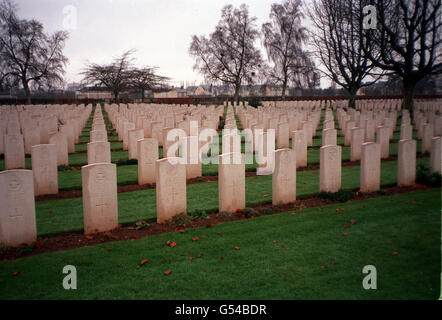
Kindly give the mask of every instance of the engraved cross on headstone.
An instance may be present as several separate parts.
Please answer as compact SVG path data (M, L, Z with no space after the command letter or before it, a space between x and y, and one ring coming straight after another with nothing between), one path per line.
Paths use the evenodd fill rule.
M292 188L293 186L293 180L287 175L283 175L280 181L281 181L281 183L287 191L288 188Z
M19 212L21 211L18 209L19 204L23 198L23 193L10 192L9 196L11 209L9 213L9 217L12 218L16 218L23 217L23 212Z
M230 192L235 192L240 185L240 183L237 177L235 175L232 179L227 182L226 186Z
M106 202L104 190L105 186L104 185L105 181L105 177L103 173L102 172L98 172L96 176L96 182L97 194L96 196L97 198L95 206L100 210L100 213L103 217L106 204Z
M96 207L100 210L100 214L103 215L104 215L104 210L106 206L106 202L105 199L104 194L103 192L99 192L97 196L97 200Z
M171 180L173 181L168 181L170 195L172 196L172 204L175 204L178 197L180 193L178 189L176 187L176 183L178 182Z

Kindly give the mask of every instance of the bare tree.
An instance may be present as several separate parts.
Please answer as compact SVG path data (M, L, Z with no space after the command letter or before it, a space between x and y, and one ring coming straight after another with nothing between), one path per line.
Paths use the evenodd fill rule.
M235 101L239 102L239 95L241 84L253 82L263 63L260 51L255 46L255 42L258 37L258 32L255 24L256 18L249 16L247 6L243 4L239 9L234 8L230 5L225 6L222 10L221 19L218 23L215 31L207 38L204 36L193 36L189 52L196 60L194 68L204 75L207 80L228 84L234 87L234 95Z
M373 64L401 78L403 89L403 107L413 112L413 99L415 86L419 81L428 76L440 74L442 69L441 35L442 31L441 24L441 0L376 0L375 5L377 16L377 25L375 29L365 31L366 41L375 44L375 50L365 49L366 54Z
M158 68L156 67L143 67L141 68L135 68L130 71L131 75L130 76L130 82L131 86L141 91L142 99L144 103L145 94L145 90L151 90L155 89L159 87L163 87L170 79L170 78L163 76L158 75L155 73Z
M379 79L380 75L374 74L375 66L371 60L364 54L363 36L363 8L367 2L366 0L315 0L312 5L311 9L308 13L316 30L312 34L312 44L314 48L315 55L318 57L325 69L324 74L347 91L349 96L349 107L354 107L355 103L355 95L360 88L370 85ZM371 42L366 41L366 46L371 47ZM366 80L371 78L371 82Z
M84 77L83 81L90 84L102 85L109 89L113 94L116 103L119 103L119 93L129 88L131 84L132 76L131 70L133 62L133 58L130 56L136 51L132 49L125 52L119 57L115 57L111 63L107 64L87 63L84 69L81 73Z
M3 0L0 4L0 58L7 70L3 75L4 78L14 78L22 84L25 91L27 104L31 104L31 85L47 86L51 86L55 84L62 84L63 80L64 68L68 60L63 54L64 44L68 37L67 31L58 31L51 35L46 34L41 23L35 20L29 20L21 19L16 15L17 8L15 4L8 0Z
M285 97L287 86L292 83L298 87L309 87L318 85L319 77L315 69L314 61L310 57L303 47L308 37L305 28L301 26L301 20L303 17L301 10L301 0L287 0L281 4L272 4L270 15L271 22L263 23L262 30L264 40L264 44L269 58L273 63L273 67L268 74L271 82L282 84L282 90L281 95L283 100Z
M9 67L4 60L0 60L0 91L4 91L5 90L10 86L8 85L11 79L11 77L9 73Z

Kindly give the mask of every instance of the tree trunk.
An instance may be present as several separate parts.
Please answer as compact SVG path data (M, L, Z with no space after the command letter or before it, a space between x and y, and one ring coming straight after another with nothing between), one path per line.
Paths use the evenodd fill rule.
M234 100L235 101L238 106L239 104L239 97L240 83L236 83L235 85Z
M355 109L356 91L357 93L358 89L352 88L351 88L348 90L349 96L348 108L352 108Z
M286 90L287 86L287 80L284 80L282 88L281 99L283 102L285 99Z
M414 91L416 83L409 81L404 80L403 83L403 96L402 109L407 109L409 110L411 119L413 119L414 111L414 102L413 104Z
M27 105L31 104L31 93L28 82L27 80L24 80L22 81L25 92L26 100L25 104Z
M115 91L114 94L115 103L118 104L119 104L119 92L117 91Z
M144 89L141 89L141 95L142 99L141 97L142 103L144 103L145 95Z

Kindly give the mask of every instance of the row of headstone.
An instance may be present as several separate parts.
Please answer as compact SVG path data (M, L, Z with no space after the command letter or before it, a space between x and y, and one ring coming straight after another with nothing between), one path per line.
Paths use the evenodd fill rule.
M5 170L25 169L25 150L30 147L29 152L31 156L32 173L33 181L33 191L35 196L54 194L58 194L58 166L63 165L68 166L69 140L75 143L76 134L68 136L72 139L68 138L67 133L73 133L71 124L77 128L80 133L87 120L91 110L89 107L76 109L70 108L63 114L76 118L67 118L62 116L58 117L53 113L49 112L49 116L45 118L41 118L39 113L35 114L35 110L21 111L20 116L13 112L8 113L8 128L6 135L2 136L4 142L5 160ZM37 125L33 124L28 127L22 125L29 124L28 119L40 119ZM37 111L40 110L37 106ZM69 119L74 119L73 122Z
M105 109L112 124L118 133L119 139L123 141L123 149L128 151L129 159L138 159L139 184L155 183L155 162L159 157L158 147L162 148L163 158L177 156L179 152L196 149L187 147L196 143L198 154L188 153L184 156L197 159L197 161L188 161L186 168L186 179L196 178L202 176L202 166L199 154L201 144L198 140L198 132L207 128L212 129L213 133L208 139L212 139L215 133L224 108L212 106L202 108L197 106L185 108L172 105L161 105L162 114L158 113L158 109L146 104L125 106L105 105ZM167 135L174 129L183 129L186 135L173 140ZM228 109L226 120L226 124L232 127L234 118ZM170 147L179 140L178 148L171 151ZM194 126L192 121L196 123Z
M35 240L36 233L35 218L34 190L41 187L35 181L31 170L8 170L0 173L0 198L5 205L0 216L1 242L11 246ZM110 163L95 163L82 167L83 198L85 233L92 233L110 230L118 227L118 216L116 166ZM158 152L158 140L154 138L137 139L137 154L139 161L143 152L150 158L145 162L151 177L154 169L157 192L157 220L162 223L177 214L186 213L186 166L180 163L172 164L169 158L158 159L154 151ZM244 155L240 164L227 163L227 159L233 158L235 153L223 153L219 158L219 212L234 212L245 207L245 174ZM296 197L296 187L297 147L296 140L298 135L306 135L305 130L295 130L291 136L295 143L291 149L277 149L274 153L274 169L272 178L273 198L272 202L276 205L294 201ZM380 184L380 160L382 156L381 138L378 143L370 142L361 142L361 179L360 190L366 192L379 190ZM320 150L320 191L335 192L341 188L341 146L333 145L323 145ZM405 186L414 184L416 163L416 141L411 139L400 139L398 150L398 185ZM441 136L431 138L431 158L432 170L441 172ZM50 144L34 147L36 169L43 161L40 155L44 150L52 159L56 159L55 146ZM99 131L102 120L101 108L96 110L94 121ZM390 132L387 126L384 135L389 137ZM331 121L330 114L326 112L326 121ZM41 172L47 174L49 166ZM334 129L327 124L327 130ZM307 142L304 138L305 152ZM362 134L357 140L362 141ZM142 147L145 143L149 147Z
M2 107L2 112L0 115L0 154L5 154L5 158L9 158L7 169L13 169L12 167L21 168L22 153L31 154L31 150L32 146L42 144L57 144L57 161L59 165L66 165L66 157L65 144L67 144L68 153L75 153L75 143L77 143L82 130L89 116L92 106L77 106L71 105L53 106L49 107L36 105L31 107L11 106ZM20 143L20 148L11 149L11 141ZM15 157L19 157L18 163L13 161Z
M89 116L91 108L78 108L71 106L58 106L60 109L35 106L35 109L19 108L20 122L16 116L17 107L10 107L9 120L14 119L8 123L8 130L1 135L0 140L4 141L5 163L5 170L0 173L0 202L2 206L0 213L0 243L10 246L15 246L25 243L35 242L37 233L35 210L35 196L53 194L58 194L58 165L68 165L68 152L75 152L74 148L69 149L69 145L74 145ZM25 151L31 155L32 170L25 170ZM44 117L41 113L49 112L54 111L52 116ZM37 124L29 124L29 120L37 121ZM55 115L61 108L62 114ZM74 125L78 130L74 131Z
M97 105L93 116L92 123L92 127L90 133L90 141L87 145L87 149L88 163L89 165L97 163L111 163L111 149L110 142L108 142L108 138L107 131L105 123L102 112L102 109L100 105Z

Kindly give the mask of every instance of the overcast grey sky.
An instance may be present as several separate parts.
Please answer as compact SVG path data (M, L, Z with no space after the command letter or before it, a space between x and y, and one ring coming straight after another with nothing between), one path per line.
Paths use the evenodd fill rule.
M53 32L67 27L70 35L65 47L64 53L69 59L69 63L66 69L66 80L70 82L81 80L80 72L86 61L101 63L109 62L112 58L132 48L138 49L134 56L138 65L159 66L159 73L171 77L175 85L179 85L181 81L201 83L202 77L193 70L194 60L187 54L192 35L207 35L213 31L220 17L222 7L227 4L231 4L238 8L243 2L248 5L250 14L257 17L257 24L259 28L268 18L271 4L279 0L15 0L19 7L19 15L24 18L35 18L43 23L46 31Z

